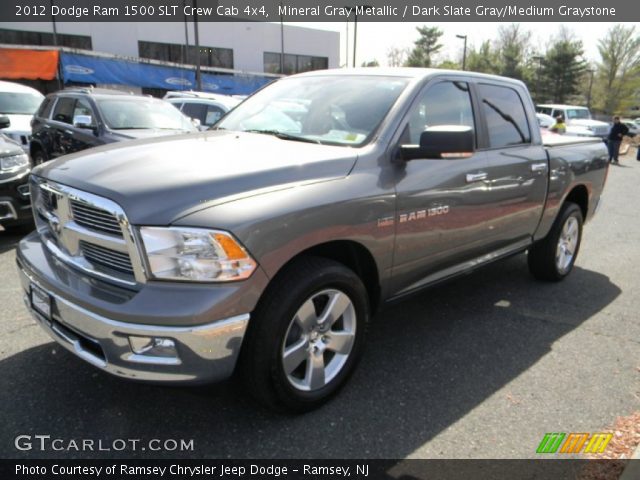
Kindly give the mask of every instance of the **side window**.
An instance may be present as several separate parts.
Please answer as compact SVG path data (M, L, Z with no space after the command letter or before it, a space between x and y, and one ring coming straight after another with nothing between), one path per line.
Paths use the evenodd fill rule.
M201 124L205 124L205 117L206 105L201 104L197 103L191 103L185 102L184 107L183 105L182 112L188 116L200 120Z
M57 102L53 114L53 120L63 122L68 124L72 124L72 119L75 101L75 98L65 97L60 97Z
M463 125L475 128L468 84L463 82L444 81L429 87L412 111L409 118L410 144L419 144L421 133L428 127L442 125Z
M38 111L35 116L37 117L44 118L48 118L51 112L54 103L54 99L50 97L46 97L39 108Z
M487 122L490 147L494 148L505 147L511 145L530 143L531 137L525 109L521 99L517 92L511 88L493 85L481 84L479 88L483 112Z
M205 120L202 125L210 126L216 123L222 116L225 112L220 108L216 106L212 105L208 105L207 107Z
M93 126L96 124L94 115L91 107L88 102L84 99L78 99L76 102L73 114L74 123L75 125L75 120L77 116L81 115L82 116L87 116L91 117L91 122L89 123Z

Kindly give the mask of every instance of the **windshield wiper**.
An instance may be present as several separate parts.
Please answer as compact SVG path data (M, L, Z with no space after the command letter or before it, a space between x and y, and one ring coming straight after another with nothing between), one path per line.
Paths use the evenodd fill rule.
M260 129L251 129L249 130L245 130L245 132L253 133L257 133L271 135L283 140L288 140L304 142L309 143L321 144L320 140L313 139L292 135L282 132L276 130Z

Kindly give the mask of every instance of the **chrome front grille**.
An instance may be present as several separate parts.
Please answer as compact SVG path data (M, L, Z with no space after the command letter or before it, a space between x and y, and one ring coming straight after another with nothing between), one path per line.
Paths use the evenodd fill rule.
M98 268L105 268L109 270L114 270L118 272L130 275L134 274L133 268L128 254L120 252L87 242L80 240L80 249L82 252L84 257L92 264Z
M122 230L115 216L106 211L81 201L73 199L70 202L73 218L76 223L91 229L114 235L122 236Z
M93 276L116 283L133 286L146 282L146 277L134 234L122 209L114 201L31 175L31 184L32 204L38 232L44 244L52 254L61 260Z

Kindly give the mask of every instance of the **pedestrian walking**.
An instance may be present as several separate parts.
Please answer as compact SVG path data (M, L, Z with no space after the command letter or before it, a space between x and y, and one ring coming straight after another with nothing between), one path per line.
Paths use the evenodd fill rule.
M619 163L619 152L622 140L629 130L627 126L620 122L620 117L616 115L613 119L613 124L610 130L607 143L609 152L609 162L617 164Z

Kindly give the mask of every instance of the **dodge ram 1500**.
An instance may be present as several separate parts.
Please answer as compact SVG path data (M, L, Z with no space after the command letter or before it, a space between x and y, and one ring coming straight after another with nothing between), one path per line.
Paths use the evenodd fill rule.
M116 144L62 157L32 170L31 191L37 231L20 241L17 257L27 306L42 327L61 345L96 367L125 378L144 381L193 384L216 381L237 373L254 396L274 407L303 412L321 405L345 383L362 353L368 320L382 305L514 253L528 252L529 269L537 279L558 281L570 274L580 247L583 223L591 218L600 204L608 167L605 147L600 140L547 135L543 144L533 104L523 82L475 73L420 69L365 69L310 72L279 80L249 97L208 132Z

